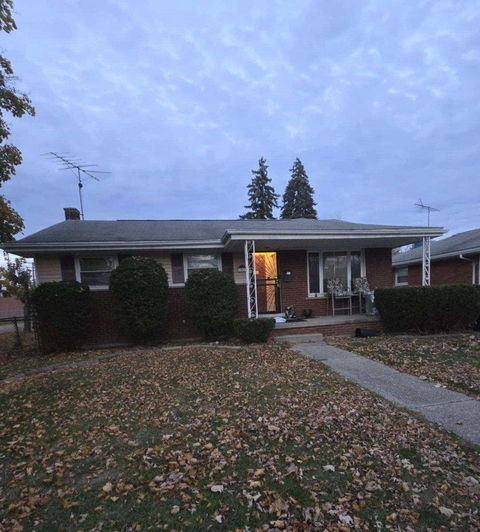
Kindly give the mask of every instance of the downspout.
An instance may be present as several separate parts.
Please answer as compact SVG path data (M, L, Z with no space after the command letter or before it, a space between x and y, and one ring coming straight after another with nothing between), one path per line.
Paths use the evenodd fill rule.
M465 257L463 254L459 254L459 259L462 260L467 261L472 263L472 285L476 284L475 283L475 261L476 260Z

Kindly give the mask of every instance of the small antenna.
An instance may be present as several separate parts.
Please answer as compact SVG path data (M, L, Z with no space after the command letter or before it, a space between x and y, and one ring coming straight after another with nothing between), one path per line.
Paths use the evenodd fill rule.
M430 227L430 218L431 212L439 212L439 209L433 207L429 205L424 204L421 198L420 198L417 204L416 202L415 205L416 206L423 210L426 210L427 212L428 227Z
M90 169L92 167L97 167L97 164L87 164L68 153L50 152L43 154L43 155L52 160L57 160L61 165L60 170L71 170L76 176L78 180L78 184L81 219L84 220L84 213L82 189L83 189L82 174L87 176L97 181L101 180L94 174L110 174L110 172Z

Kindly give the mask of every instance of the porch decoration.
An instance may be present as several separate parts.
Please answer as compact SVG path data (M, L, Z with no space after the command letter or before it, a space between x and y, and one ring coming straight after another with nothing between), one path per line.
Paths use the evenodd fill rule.
M371 293L367 277L360 277L353 280L354 287L354 293L358 294L359 306L359 312L362 313L363 311L362 297L366 297L366 295Z
M349 315L352 315L352 292L344 288L342 281L338 278L332 278L327 281L327 290L329 297L327 301L331 301L332 315L335 316L336 311L342 311L347 310ZM346 302L347 306L339 307L335 307L335 300L342 300Z

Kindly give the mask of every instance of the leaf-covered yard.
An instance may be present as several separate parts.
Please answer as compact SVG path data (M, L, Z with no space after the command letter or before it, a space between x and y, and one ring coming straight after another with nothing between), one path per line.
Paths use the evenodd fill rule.
M468 334L435 335L429 336L386 336L365 338L332 337L328 339L329 343L336 346L362 355L394 367L399 370L442 385L452 390L463 393L480 400L480 333Z
M33 530L81 530L210 529L280 528L346 530L355 526L362 529L442 529L471 530L480 528L480 451L330 373L321 363L300 357L279 344L259 348L180 348L173 350L149 349L87 367L26 380L3 388L1 396L0 444L2 469L0 499L1 528Z

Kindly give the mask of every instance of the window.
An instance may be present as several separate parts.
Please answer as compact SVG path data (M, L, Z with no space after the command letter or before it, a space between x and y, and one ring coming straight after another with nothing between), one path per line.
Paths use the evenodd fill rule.
M319 253L308 253L308 264L309 286L309 293L315 294L320 292L320 280L319 271L320 261L320 257Z
M323 253L314 252L308 253L308 291L309 295L323 294L327 292L327 285L329 280L336 278L340 279L342 285L346 288L354 289L354 280L364 275L363 257L361 251L354 251L350 252L329 252Z
M186 279L190 273L197 270L206 269L220 269L219 260L219 256L215 254L194 254L190 255L186 255L185 263L186 271Z
M82 257L78 259L78 277L81 282L93 288L100 288L108 287L111 272L117 265L117 261L115 257Z
M399 268L395 270L395 285L399 286L404 285L408 285L408 267L403 267L405 268Z

